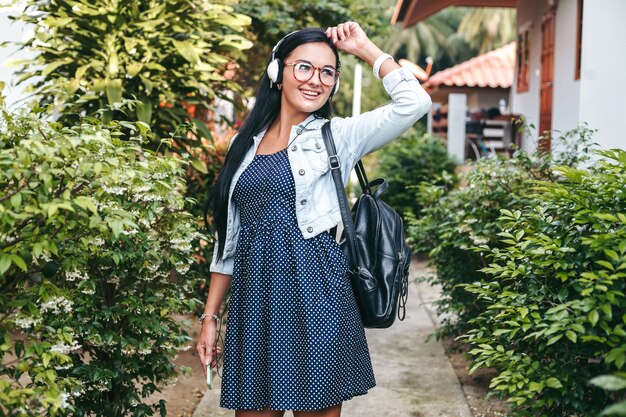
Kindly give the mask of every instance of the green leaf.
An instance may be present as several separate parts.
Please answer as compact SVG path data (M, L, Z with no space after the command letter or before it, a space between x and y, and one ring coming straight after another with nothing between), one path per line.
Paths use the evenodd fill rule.
M27 270L27 266L25 262L19 255L11 254L11 259L13 263L17 266L24 272L28 271Z
M181 56L189 62L193 64L198 63L200 59L198 54L193 43L189 41L182 41L172 40L173 45L174 45Z
M570 330L567 330L566 333L567 338L574 343L578 342L577 341L577 337L576 333Z
M597 386L606 390L613 391L621 390L622 389L626 389L626 378L612 375L602 375L593 378L588 382L591 384Z
M99 212L98 211L91 197L83 196L79 196L74 199L74 202L82 208L90 210L93 214L97 214Z
M49 64L42 70L41 75L42 77L46 77L62 65L64 65L68 63L64 60L59 60L53 62Z
M210 130L204 122L196 118L192 117L192 121L199 132L201 137L207 138L208 139L212 139L212 134Z
M616 270L615 269L615 267L610 263L604 260L598 260L594 262L597 264L603 266L608 269L612 271Z
M612 405L608 407L601 412L600 416L626 416L626 400L625 400L618 403Z
M0 274L4 274L9 268L11 265L11 256L8 254L0 254Z
M548 387L557 389L563 387L561 383L558 379L554 377L550 377L545 381L545 385Z
M604 252L605 254L615 261L619 261L620 259L620 258L616 251L615 251L611 249L605 249Z
M599 307L605 314L610 321L612 318L612 308L610 304L601 304Z
M595 310L590 311L588 315L588 319L591 324L595 327L599 319L599 315L598 311L594 309Z
M121 102L122 98L122 79L115 79L111 80L107 79L105 85L106 90L106 94L109 105L113 105L114 103Z
M17 192L19 193L15 194L10 198L10 202L13 207L15 210L19 210L22 203L22 197L20 192Z
M205 163L201 160L198 158L193 158L191 162L191 164L194 168L202 173L207 174L208 172L208 170Z
M518 311L522 319L523 319L528 315L529 311L529 309L525 307L521 307L517 309L519 310Z
M555 343L560 340L563 336L563 334L558 334L549 339L546 345L547 346L549 346Z
M151 123L152 113L152 108L153 104L150 98L146 96L143 96L136 105L135 111L137 116L138 120L149 125Z

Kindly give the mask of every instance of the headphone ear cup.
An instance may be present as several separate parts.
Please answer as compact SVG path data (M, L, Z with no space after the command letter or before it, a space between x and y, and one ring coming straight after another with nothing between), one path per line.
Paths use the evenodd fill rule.
M337 80L334 86L332 91L332 95L335 95L338 91L340 83L340 81L338 77Z
M268 65L266 71L269 79L275 84L278 80L279 72L280 68L279 61L278 59L273 59Z

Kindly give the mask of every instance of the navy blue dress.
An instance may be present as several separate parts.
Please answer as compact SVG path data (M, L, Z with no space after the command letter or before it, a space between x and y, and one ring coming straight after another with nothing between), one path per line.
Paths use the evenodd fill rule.
M234 189L233 199L240 212L241 226L235 257L225 343L221 399L221 406L230 409L316 410L332 406L366 392L375 385L374 377L364 331L347 275L347 260L334 240L327 231L309 239L304 239L298 227L295 212L295 188L286 149L273 154L256 156L240 177Z

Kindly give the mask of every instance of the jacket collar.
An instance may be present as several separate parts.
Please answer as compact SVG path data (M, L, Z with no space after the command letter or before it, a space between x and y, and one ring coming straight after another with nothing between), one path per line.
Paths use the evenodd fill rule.
M307 131L314 130L318 130L329 120L321 117L317 117L313 114L310 114L305 120L298 124L298 128L299 127Z
M297 125L298 127L306 131L318 130L329 120L321 117L316 117L314 114L310 114L307 118ZM267 129L264 129L254 136L254 140L257 145L263 137Z

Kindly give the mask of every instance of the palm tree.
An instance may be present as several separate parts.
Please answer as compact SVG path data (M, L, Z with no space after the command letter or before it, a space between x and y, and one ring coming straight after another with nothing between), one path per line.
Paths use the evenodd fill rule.
M472 8L465 13L459 25L457 33L462 36L464 40L473 47L478 49L480 53L489 51L515 40L516 32L516 10L513 8Z
M467 8L449 7L423 21L419 22L414 26L405 29L398 25L394 26L383 44L384 48L397 58L405 58L420 65L424 63L427 56L432 56L435 70L443 69L470 58L478 52L477 48L473 47L461 37L457 30L464 16L467 12Z

